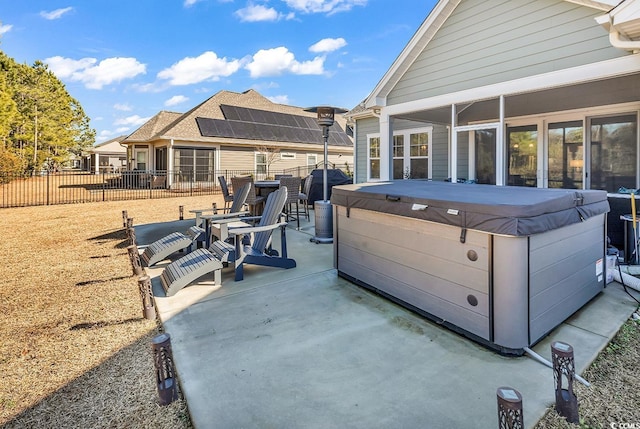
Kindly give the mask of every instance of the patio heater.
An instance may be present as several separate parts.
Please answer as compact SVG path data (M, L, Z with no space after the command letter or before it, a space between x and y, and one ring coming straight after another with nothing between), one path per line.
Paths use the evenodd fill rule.
M323 200L314 202L315 235L310 241L318 243L333 243L333 218L332 207L328 198L328 181L327 177L328 155L328 145L329 129L334 123L335 113L346 113L348 110L327 106L319 106L305 109L305 111L317 113L317 123L321 126L324 143L324 157L323 180Z

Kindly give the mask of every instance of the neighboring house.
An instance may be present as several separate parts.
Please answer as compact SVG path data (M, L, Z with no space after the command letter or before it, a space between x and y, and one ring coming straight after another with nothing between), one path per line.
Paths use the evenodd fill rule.
M368 97L345 116L355 123L355 182L409 178L426 178L434 180L473 181L477 183L551 188L602 189L614 193L621 187L639 188L638 121L640 105L640 0L587 0L440 0Z
M298 168L305 176L309 168L324 161L324 147L322 134L314 113L306 112L302 108L273 103L254 90L241 93L221 91L184 114L162 111L122 141L128 148L129 170L167 171L167 186L183 181L215 182L215 176L219 174L229 175L255 173L259 179ZM336 122L330 129L328 144L328 161L339 167L348 164L350 169L353 161L353 141L346 131L346 120L336 115Z
M120 144L125 137L124 135L95 145L90 149L83 152L82 157L82 169L96 174L100 173L117 172L126 168L127 155L127 151L126 147Z

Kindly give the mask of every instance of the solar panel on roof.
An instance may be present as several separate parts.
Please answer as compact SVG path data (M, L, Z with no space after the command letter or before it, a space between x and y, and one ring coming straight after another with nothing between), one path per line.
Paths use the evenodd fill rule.
M228 120L238 120L239 118L238 114L236 110L235 106L221 105L221 109L225 118Z

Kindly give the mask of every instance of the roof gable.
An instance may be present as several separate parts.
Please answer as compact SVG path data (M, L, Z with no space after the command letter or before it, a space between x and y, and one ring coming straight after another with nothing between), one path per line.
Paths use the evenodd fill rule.
M387 104L387 97L433 39L436 34L443 26L463 0L440 0L433 9L383 77L365 101L366 108L382 107ZM620 2L619 0L604 0L600 1L582 0L562 0L570 3L574 3L594 9L604 11L609 10Z
M165 127L173 122L181 116L181 114L175 112L161 111L150 119L144 124L123 140L123 142L146 141L153 137Z
M160 112L127 138L125 142L158 140L162 139L200 140L212 137L247 138L255 138L259 134L253 133L251 137L240 137L232 133L217 133L217 124L231 120L237 122L234 126L240 135L249 135L246 130L253 119L260 121L259 117L267 117L274 120L276 114L279 117L297 117L309 119L315 124L316 113L306 112L303 108L274 103L254 90L249 90L241 93L223 90L215 94L187 112L182 114L171 112ZM332 138L332 144L353 146L343 130L346 128L346 120L341 116L336 116L336 124L331 134L340 132L343 136ZM238 111L248 116L244 119L236 117ZM290 140L281 140L270 138L265 141L278 141L287 142ZM321 135L314 143L320 144L322 140ZM234 111L236 116L228 115ZM200 132L206 129L208 134Z

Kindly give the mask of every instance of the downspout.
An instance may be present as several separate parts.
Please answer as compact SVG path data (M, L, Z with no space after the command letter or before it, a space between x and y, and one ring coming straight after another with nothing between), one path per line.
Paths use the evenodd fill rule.
M630 51L635 54L640 52L640 41L622 40L620 33L610 24L609 34L609 38L610 42L614 47Z

